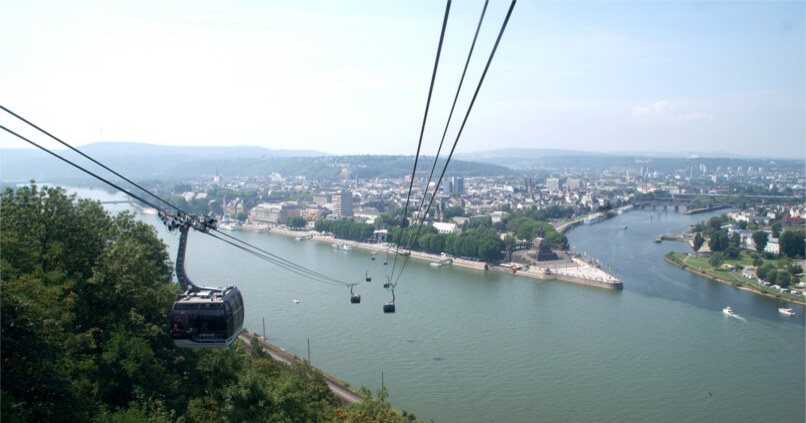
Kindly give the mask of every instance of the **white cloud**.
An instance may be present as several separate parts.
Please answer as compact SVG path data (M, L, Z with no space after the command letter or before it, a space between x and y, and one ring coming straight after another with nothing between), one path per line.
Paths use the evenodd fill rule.
M651 105L645 106L636 106L633 110L633 116L639 118L644 118L664 120L714 120L715 116L702 112L687 112L679 110L676 104L666 100L660 100Z

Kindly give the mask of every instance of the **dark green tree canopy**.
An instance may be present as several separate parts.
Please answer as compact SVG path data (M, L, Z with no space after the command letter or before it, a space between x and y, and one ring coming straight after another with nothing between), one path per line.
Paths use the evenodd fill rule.
M169 313L179 288L172 281L172 267L163 243L157 237L155 229L134 219L133 214L108 215L97 202L76 199L55 188L40 188L34 185L14 191L6 190L0 200L0 308L0 355L2 362L0 418L5 422L233 422L237 421L304 422L324 421L401 422L405 420L392 412L379 413L372 419L363 414L370 406L389 411L389 404L377 399L342 410L319 372L306 364L287 366L276 362L254 346L250 355L240 340L227 348L208 350L177 349L168 332Z

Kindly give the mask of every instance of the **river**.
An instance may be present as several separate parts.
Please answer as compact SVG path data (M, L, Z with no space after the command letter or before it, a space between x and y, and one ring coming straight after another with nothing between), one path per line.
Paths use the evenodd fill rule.
M678 231L718 213L688 216L672 212L660 214L638 210L594 225L578 227L567 234L576 250L598 258L624 281L623 292L553 281L541 281L502 273L431 267L427 263L410 260L397 288L397 313L385 316L380 307L391 296L380 286L390 266L383 266L383 256L372 262L368 251L337 252L329 244L303 241L271 233L235 232L234 236L317 271L359 284L356 291L362 295L361 304L350 304L349 289L319 284L277 268L210 237L191 232L186 266L193 281L206 285L236 284L245 296L247 310L246 329L262 334L264 318L268 340L303 358L310 354L312 364L356 386L380 387L382 371L392 405L439 422L614 421L694 422L711 421L754 421L803 422L806 404L804 306L789 304L798 314L789 319L776 311L782 303L697 276L663 261L667 251L688 251L687 244L672 242L652 243L653 236ZM168 233L155 216L142 214L139 218L155 226L175 257L178 235ZM730 305L740 317L726 317L721 310ZM374 279L369 283L362 281L366 270ZM79 190L79 194L97 197L96 193ZM126 206L110 205L112 211Z

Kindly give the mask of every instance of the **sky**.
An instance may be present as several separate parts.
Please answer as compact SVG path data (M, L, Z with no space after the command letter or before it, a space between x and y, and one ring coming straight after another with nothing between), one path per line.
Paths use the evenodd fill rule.
M42 1L0 1L0 103L75 146L104 141L207 146L255 145L273 149L305 149L337 154L414 154L417 148L445 7L442 1L395 0L331 1ZM546 148L601 152L646 152L696 154L728 153L745 156L806 159L805 2L553 1L518 1L455 151L459 153L506 148ZM455 0L452 4L421 153L433 155L441 138L483 4L481 0ZM445 142L453 143L510 2L491 0ZM51 146L48 142L0 111L0 123ZM2 133L0 148L24 148L26 144Z

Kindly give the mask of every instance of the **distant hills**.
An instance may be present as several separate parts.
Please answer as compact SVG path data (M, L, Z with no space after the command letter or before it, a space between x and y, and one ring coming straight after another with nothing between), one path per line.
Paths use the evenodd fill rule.
M683 153L621 152L606 153L556 149L540 149L512 148L457 154L459 158L504 166L519 172L528 173L532 172L547 173L575 170L599 173L606 171L621 172L627 171L634 175L643 169L669 174L677 170L687 169L691 166L697 167L702 163L710 169L733 167L770 167L773 163L777 166L802 168L803 159L785 159L751 158L729 153L723 155Z
M225 177L233 176L252 177L278 173L284 176L303 176L313 179L354 179L392 178L410 175L414 156L384 156L380 155L338 156L312 150L275 150L251 146L215 147L191 147L107 142L86 145L78 149L128 177L140 180L157 180L172 181L213 176L217 173ZM753 167L767 167L771 165L802 168L802 160L781 160L740 158L686 157L645 153L615 153L611 154L557 149L530 149L518 148L456 154L445 176L494 176L548 174L572 170L597 174L607 171L636 174L641 170L658 171L666 174L704 164L710 169L732 166ZM81 182L90 179L85 174L39 150L23 149L0 149L0 180L7 183L26 182L32 179L43 182ZM55 150L59 154L102 175L107 173L74 152L67 150ZM421 174L430 170L433 158L422 157L419 166ZM444 163L442 159L436 168L438 172Z
M326 153L308 150L272 150L260 147L243 146L233 147L190 147L108 142L83 145L79 150L129 178L141 180L182 180L200 177L212 177L217 173L223 176L267 176L273 173L278 173L284 176L304 176L314 179L355 178L365 179L406 176L410 174L414 160L414 156L331 156ZM0 178L4 182L26 182L32 179L39 181L81 182L91 178L80 171L40 150L24 149L0 149ZM504 175L512 173L510 169L492 164L452 160L448 176L485 176ZM101 175L109 174L72 150L53 150L58 154ZM419 163L432 163L432 158Z

